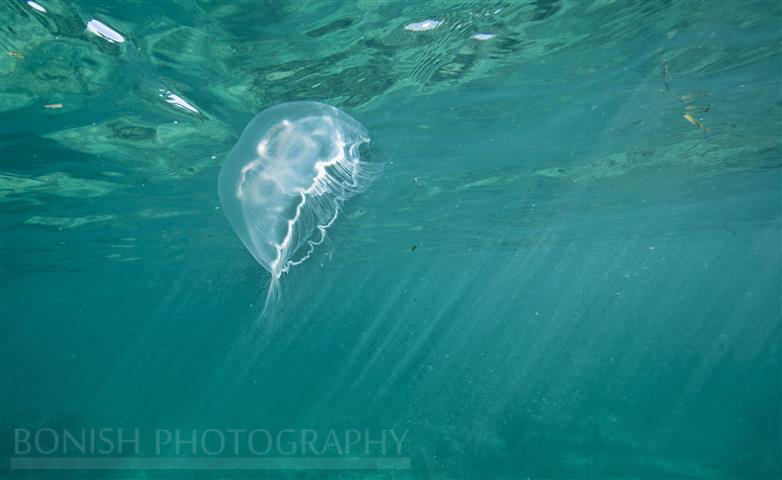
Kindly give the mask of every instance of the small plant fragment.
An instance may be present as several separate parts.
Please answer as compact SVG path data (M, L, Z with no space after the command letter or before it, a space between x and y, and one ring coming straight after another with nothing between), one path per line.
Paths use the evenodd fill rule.
M707 96L709 93L693 93L680 96L675 95L669 85L669 65L664 59L661 65L662 77L665 89L670 96L685 106L685 111L682 117L693 125L709 133L709 130L694 115L705 113L711 110L711 105L701 105L691 104L692 101L700 97Z

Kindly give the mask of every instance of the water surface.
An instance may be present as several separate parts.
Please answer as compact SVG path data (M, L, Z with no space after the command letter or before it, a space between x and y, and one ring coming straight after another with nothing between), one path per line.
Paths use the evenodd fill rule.
M290 478L780 478L781 474L780 256L782 89L781 15L779 2L712 1L674 2L499 1L475 2L45 2L4 1L0 9L0 135L0 199L3 477ZM257 324L269 276L243 248L219 208L216 186L218 169L249 119L270 105L301 100L323 101L343 109L367 127L372 138L370 160L383 164L383 173L366 193L351 200L322 251L283 278L283 300L273 324ZM42 472L9 470L15 428L224 429L409 430L404 449L411 469L386 471L192 471Z

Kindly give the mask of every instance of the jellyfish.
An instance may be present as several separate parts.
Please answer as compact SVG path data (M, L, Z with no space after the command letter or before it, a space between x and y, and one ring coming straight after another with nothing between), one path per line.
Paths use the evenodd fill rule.
M316 248L326 240L327 231L335 222L345 201L365 189L377 171L360 158L359 146L370 141L367 131L359 122L335 107L316 102L290 102L268 108L252 119L227 157L219 173L218 190L221 206L234 231L257 262L272 275L264 308L264 313L279 300L281 276L311 257Z

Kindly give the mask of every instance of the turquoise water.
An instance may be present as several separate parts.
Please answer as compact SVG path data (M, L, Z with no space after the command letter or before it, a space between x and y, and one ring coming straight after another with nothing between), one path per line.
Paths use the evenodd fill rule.
M781 240L782 14L779 2L588 2L584 1L488 2L62 2L5 0L0 7L1 150L0 259L2 478L651 478L770 479L782 477L782 366L780 358ZM365 193L350 200L329 232L329 244L283 277L281 303L272 319L259 319L270 277L243 247L218 206L217 171L248 121L267 106L311 99L339 107L363 124L372 138L366 158L383 169ZM295 456L274 450L261 458L283 458L285 469L207 468L218 433L178 454L147 439L159 430L200 436L209 430L317 432L321 456L297 440ZM101 458L100 452L63 451L64 431L140 430L139 452L114 452L116 470L18 468L49 457ZM383 432L407 433L399 453L394 443L349 452L324 443L331 429L342 439L350 429L380 439ZM316 469L322 456L348 462L370 456L397 467ZM48 429L28 455L19 449L18 432ZM244 443L215 455L229 461L255 457ZM180 471L142 463L152 456Z

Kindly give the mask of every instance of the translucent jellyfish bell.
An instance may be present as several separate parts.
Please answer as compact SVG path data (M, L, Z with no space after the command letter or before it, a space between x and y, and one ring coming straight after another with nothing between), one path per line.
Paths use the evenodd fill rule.
M367 163L360 160L359 145L369 142L368 132L360 123L337 108L317 102L292 102L278 105L263 111L250 122L229 154L220 171L218 185L220 203L232 227L251 254L272 276L266 305L279 296L279 278L292 267L305 261L325 239L326 231L336 220L344 201L365 188L371 177Z

